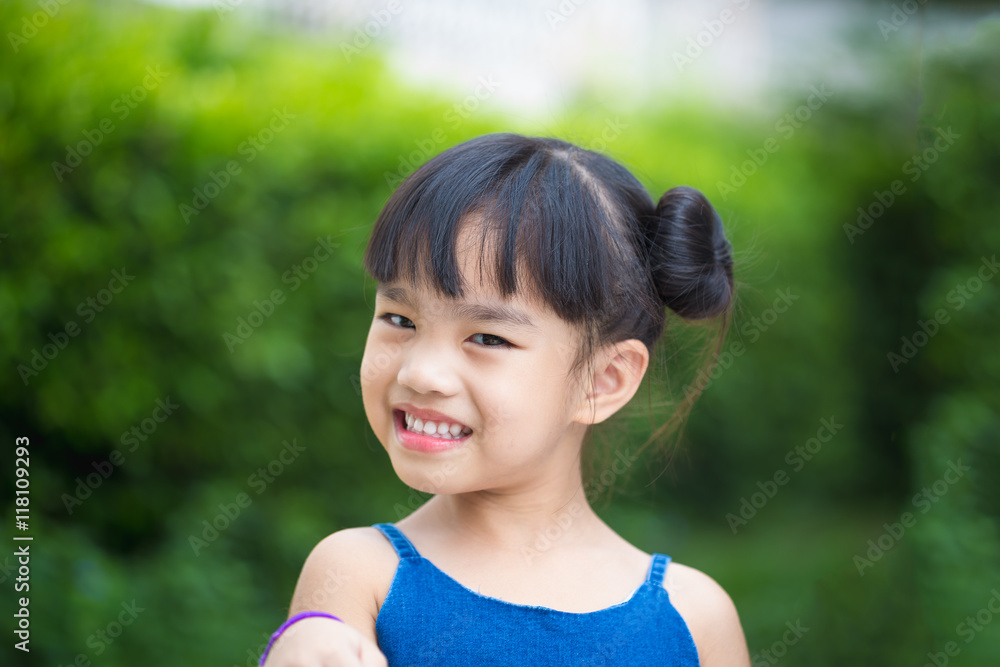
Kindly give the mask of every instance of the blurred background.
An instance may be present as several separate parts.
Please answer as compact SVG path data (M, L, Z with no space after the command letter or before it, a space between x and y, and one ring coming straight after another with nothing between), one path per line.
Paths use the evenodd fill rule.
M1000 13L996 3L707 1L318 2L9 0L0 5L0 438L4 446L4 534L34 537L0 549L4 636L0 662L21 665L254 665L270 633L283 621L302 562L318 540L338 529L400 519L427 498L400 483L366 422L357 381L374 288L359 264L371 225L395 185L426 159L470 137L497 130L558 137L607 153L632 169L655 197L681 183L702 189L722 214L737 254L740 290L735 316L713 375L683 375L697 333L672 323L663 356L676 392L704 388L675 456L645 455L624 473L598 469L600 514L630 542L706 571L731 592L757 665L1000 665L1000 310ZM14 650L16 547L30 543L31 653ZM30 437L30 510L23 530L14 506L16 437ZM640 443L651 418L640 400L615 426Z

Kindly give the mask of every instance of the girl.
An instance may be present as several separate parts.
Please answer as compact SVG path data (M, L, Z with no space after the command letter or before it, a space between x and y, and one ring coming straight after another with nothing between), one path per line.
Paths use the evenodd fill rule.
M655 206L636 178L612 159L559 140L496 134L472 139L431 159L402 183L377 219L363 264L378 282L374 315L362 363L362 396L368 420L402 482L434 497L401 521L338 531L320 542L305 562L286 621L261 660L268 667L471 665L660 665L747 666L751 661L732 600L711 578L662 554L647 554L619 537L590 507L580 471L589 427L615 415L636 393L664 327L666 308L692 321L727 314L733 293L731 249L717 214L700 193L687 187L670 190ZM631 461L631 449L619 450L613 465Z

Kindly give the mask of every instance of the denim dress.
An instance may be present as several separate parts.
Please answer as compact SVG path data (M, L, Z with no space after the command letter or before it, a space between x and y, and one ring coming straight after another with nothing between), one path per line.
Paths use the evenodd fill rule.
M418 553L410 541L392 524L382 523L373 525L391 542L399 557L396 573L376 620L377 641L390 667L570 666L575 667L619 666L651 666L696 667L699 663L696 648L686 624L672 604L662 582L670 556L653 554L645 581L626 602L589 613L573 613L537 606L521 605L478 594L450 577Z

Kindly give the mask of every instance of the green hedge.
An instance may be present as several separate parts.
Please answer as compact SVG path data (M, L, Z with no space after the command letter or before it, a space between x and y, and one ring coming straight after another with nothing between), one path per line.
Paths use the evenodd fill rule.
M0 652L23 664L72 664L80 655L96 664L250 664L282 617L308 549L332 530L398 519L424 499L398 482L366 422L356 384L373 292L359 265L371 224L398 178L436 152L486 131L554 134L603 149L634 169L655 196L680 183L701 188L722 211L738 254L741 292L722 363L713 378L677 377L675 395L692 383L705 385L677 457L645 456L600 511L629 540L705 570L724 584L740 608L752 652L773 649L791 622L810 628L782 659L787 664L919 664L954 640L963 664L994 664L1000 656L1000 622L970 633L965 618L985 609L998 578L1000 355L995 346L998 294L989 261L1000 248L998 54L996 22L967 46L925 60L918 114L913 91L886 55L879 94L834 90L821 101L809 88L787 90L764 114L737 114L694 100L655 101L636 111L617 107L596 92L545 123L479 110L458 116L453 99L408 86L387 70L374 46L347 61L337 47L248 25L232 14L69 2L23 43L8 37L0 67L0 329L2 440L31 437L32 653L16 655L7 641ZM17 1L0 7L1 33L21 35L39 5ZM669 369L691 357L697 332L671 325L665 356ZM637 441L648 433L649 417L638 404L634 417L619 421ZM950 462L970 469L946 483ZM925 152L926 172L911 161ZM4 587L14 578L4 561Z

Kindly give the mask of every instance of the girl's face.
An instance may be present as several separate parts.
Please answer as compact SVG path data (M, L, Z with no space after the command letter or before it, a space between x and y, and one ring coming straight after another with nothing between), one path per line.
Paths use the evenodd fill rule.
M460 236L457 261L463 273L465 297L454 300L437 294L431 286L412 287L404 281L380 284L376 293L375 312L361 366L361 382L364 407L372 429L388 453L398 477L410 487L429 493L448 494L482 490L518 490L579 473L579 450L586 427L584 391L570 374L579 344L579 331L536 300L520 295L505 301L477 281L478 265Z

